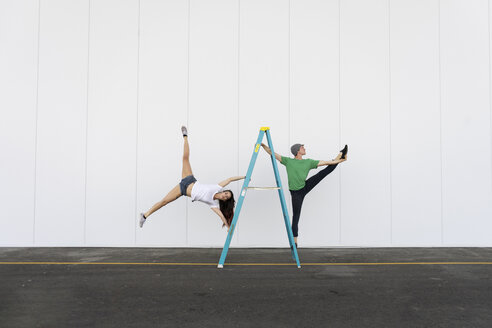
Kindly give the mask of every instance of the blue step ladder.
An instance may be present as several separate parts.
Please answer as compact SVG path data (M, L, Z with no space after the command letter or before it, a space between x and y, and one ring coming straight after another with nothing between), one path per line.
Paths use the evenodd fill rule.
M236 207L234 215L222 253L219 261L218 268L223 268L224 264L234 232L246 193L248 189L277 189L279 196L283 213L284 220L287 233L292 255L296 262L298 268L301 268L300 262L295 244L290 222L288 211L282 187L281 181L279 173L269 127L261 127L258 138L254 148L253 154L251 158L249 166L240 194ZM266 134L269 148L271 149L271 159L275 176L277 186L272 188L272 187L263 188L257 187L249 187L249 183L251 179L252 172L256 161L261 144L265 134Z

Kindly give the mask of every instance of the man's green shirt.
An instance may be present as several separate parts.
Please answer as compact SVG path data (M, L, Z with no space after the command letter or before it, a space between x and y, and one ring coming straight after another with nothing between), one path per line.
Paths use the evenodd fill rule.
M310 159L304 159L300 160L292 158L281 156L281 163L286 167L288 178L289 189L294 191L302 189L305 185L306 178L310 170L317 168L319 161Z

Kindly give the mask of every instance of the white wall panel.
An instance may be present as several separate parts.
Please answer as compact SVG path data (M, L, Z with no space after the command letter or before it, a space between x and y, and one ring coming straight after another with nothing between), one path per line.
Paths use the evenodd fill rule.
M34 213L35 151L37 73L38 47L38 0L26 0L22 1L0 1L0 151L1 155L0 166L0 207L3 211L0 215L0 245L31 245L33 241Z
M215 184L229 177L238 175L237 139L238 75L238 1L220 0L192 0L190 10L190 63L189 126L192 170L196 178L202 183ZM217 246L222 247L227 235L227 230L221 228L223 222L207 205L197 202L192 204L189 200L188 213L188 245L193 246ZM224 189L231 189L235 195L236 201L239 196L237 185L243 185L241 181L232 183ZM234 245L238 238L234 238Z
M380 245L389 243L391 227L390 216L390 147L389 104L389 0L370 1L360 0L341 0L341 63L340 82L341 94L340 98L341 114L341 142L349 144L349 160L344 165L341 182L341 242L345 245Z
M40 9L39 81L38 119L37 138L36 191L35 242L39 245L78 245L83 244L84 230L84 217L86 134L88 18L89 5L88 1L45 0L41 2Z
M393 224L392 245L441 245L441 168L440 143L439 37L439 0L391 0L390 6L391 36L391 131L392 217Z
M117 1L113 0L91 1L91 9L89 67L88 147L87 162L87 209L86 242L91 245L128 245L135 243L135 231L137 224L135 201L136 197L137 88L138 35L138 0Z
M492 155L492 63L492 9L492 5L491 0L489 0L489 14L488 18L489 46L489 97L490 119L490 145L491 157ZM490 171L492 175L492 160L491 162L491 167ZM492 183L492 178L491 180L491 185Z
M490 232L492 228L492 199L491 170L489 82L490 77L489 60L488 1L484 0L471 2L444 0L441 3L441 35L442 131L443 181L443 241L445 245L490 244Z
M319 160L330 160L336 157L340 149L339 106L339 0L326 1L318 0L305 1L295 0L291 2L291 90L290 94L291 104L291 125L290 144L299 143L304 143L307 154L304 158L311 158ZM319 184L304 200L299 226L299 242L304 246L316 245L321 246L335 245L339 243L340 196L339 171L343 163ZM325 167L310 172L310 176L319 172ZM292 217L292 209L290 205L290 214Z
M289 5L288 1L274 0L263 1L255 0L249 0L240 2L240 34L239 119L239 174L246 174L255 143L261 126L270 126L275 152L288 155L289 143L289 81ZM279 197L277 191L249 191L244 202L238 225L238 243L242 246L288 246L288 242ZM250 185L263 186L275 186L275 180L270 157L261 149ZM286 170L278 164L284 186L284 192L288 192Z
M188 63L188 0L173 1L143 0L140 5L140 45L139 68L138 167L137 212L145 212L180 182L183 142L180 127L187 121ZM156 212L149 218L142 229L137 228L137 243L143 245L161 245L186 246L186 198L181 198Z

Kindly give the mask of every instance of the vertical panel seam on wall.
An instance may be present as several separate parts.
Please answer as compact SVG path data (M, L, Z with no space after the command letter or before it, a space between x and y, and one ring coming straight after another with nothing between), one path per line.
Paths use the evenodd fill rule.
M138 210L137 208L138 192L138 162L139 128L139 111L140 77L140 30L141 8L141 2L142 1L138 0L138 5L137 42L137 68L136 102L136 132L135 165L136 170L135 175L135 189L134 214L133 218L136 218ZM133 219L132 221L134 228L134 245L136 245L137 237L137 227Z
M85 146L86 146L85 153L85 175L84 198L84 223L83 240L83 244L86 245L87 239L86 233L87 231L87 192L88 170L88 134L89 112L89 91L90 69L90 41L91 19L91 0L88 0L88 16L87 49L87 70L86 93L86 139Z
M287 94L288 100L288 145L292 144L293 127L292 125L293 119L292 121L291 98L291 76L292 72L291 67L291 23L292 25L291 18L291 2L294 0L289 0L288 3L288 53L287 51L288 59L288 96Z
M287 52L288 58L288 141L290 146L292 143L293 128L292 123L293 121L291 115L292 117L291 102L291 76L292 72L291 67L291 23L292 25L291 18L291 2L294 0L289 0L288 3L288 54Z
M291 108L291 57L291 1L293 0L289 0L288 3L288 137L289 145L292 144L292 132L293 128L292 125L292 121L293 121L291 117L292 113Z
M37 187L37 165L38 131L38 122L39 100L39 82L40 60L40 31L41 9L41 0L38 0L38 28L37 61L36 84L36 94L35 117L35 134L34 157L34 193L33 197L34 202L33 213L33 245L35 245L36 237L36 209Z
M391 6L391 0L388 0L388 51L389 59L388 57L389 70L388 74L389 84L389 151L389 162L390 168L389 173L390 183L389 187L390 197L390 245L393 245L393 195L392 162L392 90L391 67Z
M239 141L240 139L240 135L239 131L240 127L240 34L241 22L240 18L241 0L238 0L238 24L237 59L237 143L236 147L237 151L237 175L239 175L239 170L240 166L239 165L240 159L239 157L240 153L239 149L240 149ZM239 245L240 235L240 229L237 229L236 234L236 239ZM239 189L239 194L243 190Z
M288 114L289 112L288 119L288 138L289 144L287 145L292 145L293 133L293 129L292 122L295 120L292 120L291 99L291 76L292 72L291 65L292 67L291 54L291 26L292 22L291 15L291 8L293 0L289 0L288 5Z
M442 136L442 72L441 49L441 2L442 1L438 0L438 36L439 70L439 109L440 127L439 125L440 131L440 155L441 177L441 211L441 247L444 243L444 222L443 199L443 159Z
M188 0L188 32L187 59L187 108L186 125L188 128L189 122L189 115L190 95L190 35L191 37L190 29L191 25L190 21L191 15L191 0ZM189 220L188 216L189 212L188 209L189 203L187 198L186 203L186 219L185 240L186 246L189 246L188 241L188 228Z
M338 86L339 88L338 100L339 118L339 148L341 148L342 121L341 106L341 0L338 1L339 11L339 51L338 63L339 69L339 82ZM341 168L339 175L339 246L342 242L342 175L343 171Z
M488 2L488 24L489 46L489 99L490 121L490 125L489 130L490 134L490 138L491 146L490 144L491 156L491 185L492 183L492 77L491 70L492 72L491 59L491 35L490 20L491 16L490 7L490 0Z

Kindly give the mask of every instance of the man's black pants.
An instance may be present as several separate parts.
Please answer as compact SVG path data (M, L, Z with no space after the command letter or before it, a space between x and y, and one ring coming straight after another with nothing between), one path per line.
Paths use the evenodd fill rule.
M304 198L318 183L335 169L338 164L334 164L332 165L328 165L327 167L308 179L306 180L306 184L302 189L298 190L290 190L292 198L293 217L292 224L292 228L293 236L296 237L298 236L298 224L300 216L302 205Z

